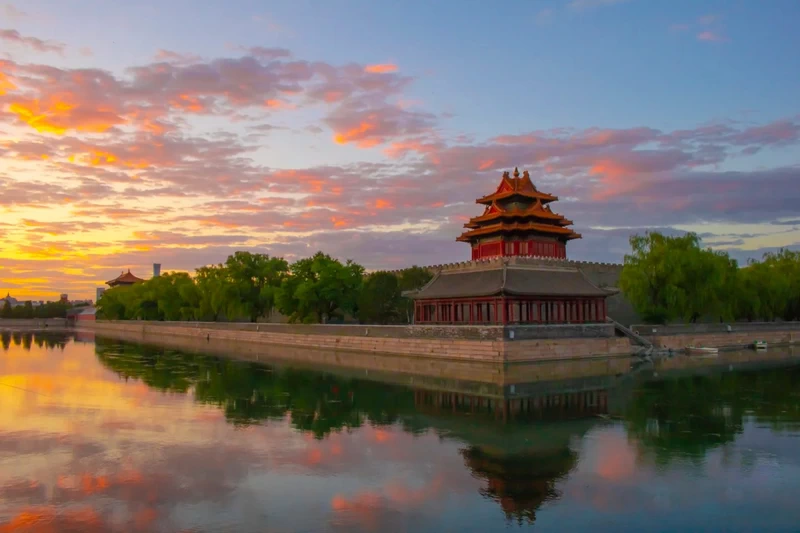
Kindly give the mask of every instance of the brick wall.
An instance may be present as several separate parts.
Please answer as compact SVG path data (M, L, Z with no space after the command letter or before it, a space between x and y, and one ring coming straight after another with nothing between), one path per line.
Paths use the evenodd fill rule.
M357 326L360 336L340 334L346 329L315 329L303 334L303 329L269 327L256 330L255 325L187 323L169 322L99 321L84 325L101 334L118 332L135 334L154 339L166 336L181 336L236 343L255 343L291 347L378 354L388 354L449 360L494 362L581 358L609 354L616 355L630 352L630 345L627 339L613 338L575 338L522 340L516 341L503 340L503 328L466 328L473 330L486 330L483 338L462 338L453 336L451 327L422 328L426 331L425 337L392 337L363 335L366 330L374 327ZM324 334L325 331L335 331L339 334ZM414 328L402 327L407 330Z
M24 328L41 327L66 327L66 319L60 318L52 318L50 319L0 319L0 328L12 329L26 327Z
M678 350L691 346L696 346L726 348L747 347L752 345L755 340L764 340L769 344L790 344L800 342L800 331L779 330L776 331L742 332L720 333L703 333L668 335L651 335L645 336L657 347Z

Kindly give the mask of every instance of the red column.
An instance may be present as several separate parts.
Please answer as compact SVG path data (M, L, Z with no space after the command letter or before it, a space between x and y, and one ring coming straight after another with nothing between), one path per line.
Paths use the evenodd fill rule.
M578 312L578 322L581 323L584 321L583 312L583 300L577 300Z
M605 321L607 317L606 303L605 299L601 299L601 315L602 321Z
M449 320L452 324L456 322L455 309L455 303L451 301L450 308L450 313L451 315Z
M501 318L504 325L508 323L508 301L504 298L503 298L499 301L501 302L502 312L502 316Z

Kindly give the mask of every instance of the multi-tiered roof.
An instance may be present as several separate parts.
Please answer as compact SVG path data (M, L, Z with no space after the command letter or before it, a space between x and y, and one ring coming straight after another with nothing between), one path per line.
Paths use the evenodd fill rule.
M132 274L128 268L127 273L123 272L116 278L107 282L106 282L110 287L123 286L128 286L140 282L144 280Z
M495 192L476 200L476 203L485 205L484 212L479 216L471 218L464 226L468 229L456 240L470 243L475 247L493 237L500 237L503 242L536 239L564 244L570 240L582 237L569 227L573 223L561 215L553 212L549 204L558 200L557 196L539 191L532 182L526 170L521 176L516 168L512 177L508 172L504 172L500 183ZM521 253L499 253L496 255L539 255L525 245L525 251Z
M521 175L516 168L512 176L505 172L495 192L478 199L477 203L485 205L484 213L471 219L465 226L467 230L456 240L471 243L473 260L452 268L441 268L424 287L406 294L415 300L415 323L472 324L477 323L500 324L567 323L606 322L605 300L612 292L596 286L573 264L566 260L566 242L581 236L568 227L573 222L552 211L549 204L558 200L556 196L537 190L526 171Z

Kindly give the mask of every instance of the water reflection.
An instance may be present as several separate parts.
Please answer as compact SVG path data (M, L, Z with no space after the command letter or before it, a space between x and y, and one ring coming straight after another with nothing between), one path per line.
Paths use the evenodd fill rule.
M703 528L719 504L735 505L719 523L725 530L786 528L800 518L789 495L800 491L800 452L795 444L800 433L800 373L791 355L769 357L779 367L730 372L724 361L750 361L748 354L705 363L703 375L693 366L689 375L670 377L682 363L670 360L651 372L604 373L596 379L581 370L580 378L527 382L475 394L476 386L448 381L448 390L405 386L272 364L242 363L201 354L49 332L3 333L0 363L0 531L315 531L492 530L508 526L549 530L647 530L654 516L667 530Z

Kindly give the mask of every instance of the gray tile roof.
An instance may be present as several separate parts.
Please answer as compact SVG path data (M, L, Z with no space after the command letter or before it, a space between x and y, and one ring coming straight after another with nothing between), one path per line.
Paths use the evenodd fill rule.
M577 269L548 269L514 268L503 265L501 268L447 271L438 273L427 285L411 295L415 299L465 298L474 297L485 297L498 295L519 296L549 296L594 297L609 296L610 292L595 286Z

